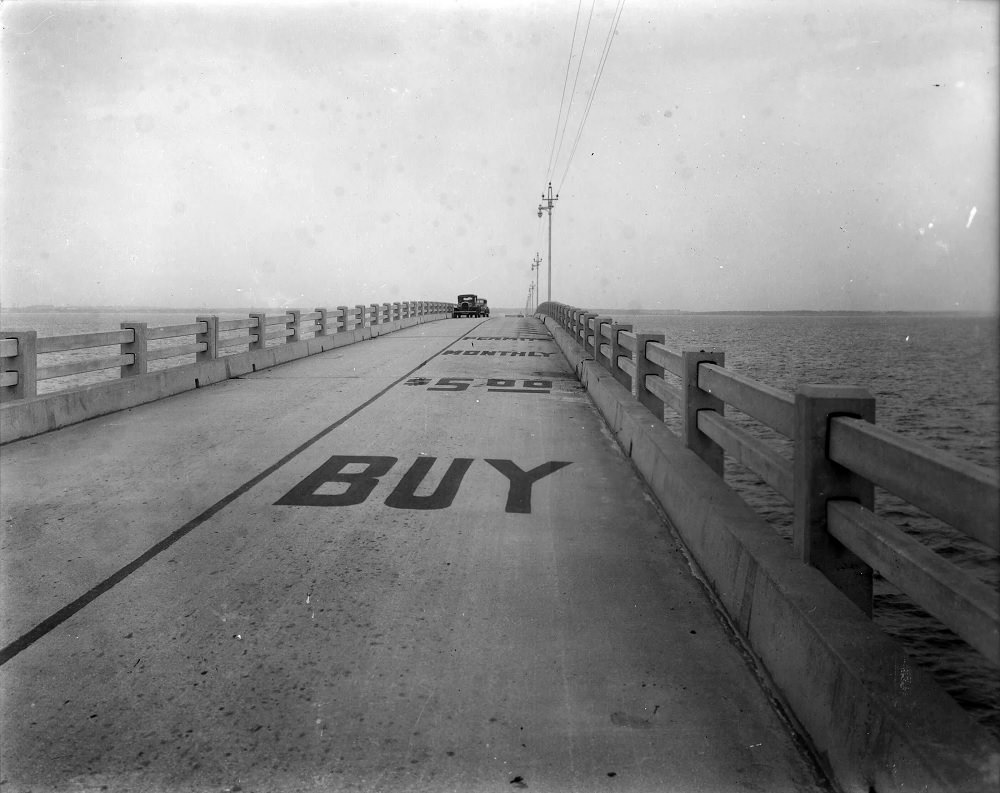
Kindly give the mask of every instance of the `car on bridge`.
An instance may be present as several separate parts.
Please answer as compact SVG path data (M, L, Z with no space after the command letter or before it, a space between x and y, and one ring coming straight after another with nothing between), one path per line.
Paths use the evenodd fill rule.
M486 298L480 298L474 294L460 294L457 299L457 304L453 309L453 318L466 317L489 317L489 309Z

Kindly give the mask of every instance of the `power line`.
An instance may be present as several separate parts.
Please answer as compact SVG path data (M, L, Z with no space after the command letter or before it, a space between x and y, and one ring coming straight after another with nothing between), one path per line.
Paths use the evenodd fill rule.
M553 162L556 150L556 143L559 137L559 129L562 118L568 80L579 22L580 10L582 6L582 0L578 0L578 6L570 50L567 59L567 63L559 110L555 127L550 155L546 172L546 182L550 179L552 174Z
M592 0L592 3L583 41L581 47L576 73L574 77L574 81L573 88L570 95L570 100L558 146L553 163L558 162L565 139L570 116L576 94L577 84L582 66L593 15L594 7L597 0Z
M620 0L612 19L599 63L584 112L561 180L559 181L560 189L565 180L579 143L597 92L597 88L604 70L616 30L624 5L625 0Z
M578 8L559 112L557 117L556 130L546 176L550 177L562 151L568 126L593 17L596 0L592 0L590 12L580 53L569 104L563 121L563 109L568 81L568 75L573 55L582 4L581 0ZM622 13L625 0L618 0L598 63L588 99L571 147L570 154L563 172L562 182L565 180L579 143L596 94L597 88L604 70L616 29ZM553 196L552 181L549 177L547 193L542 195L543 203L538 205L538 215L540 219L546 210L548 215L548 300L552 299L551 289L552 269L552 210L559 197L558 192ZM563 127L560 134L560 121Z
M614 35L624 7L625 0L619 0L617 8L612 20L604 46L585 109L570 152L562 177L559 181L559 186L561 190L567 176L581 138L582 134L596 95L598 85L602 76L614 38Z

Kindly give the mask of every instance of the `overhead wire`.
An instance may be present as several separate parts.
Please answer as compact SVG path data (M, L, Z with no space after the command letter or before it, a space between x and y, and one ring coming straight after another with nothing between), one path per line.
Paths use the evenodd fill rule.
M550 155L546 172L546 182L551 180L552 171L556 148L556 144L559 137L559 130L565 104L566 90L570 71L577 32L579 24L580 11L582 7L582 0L579 0L575 23L565 73L559 110L555 127Z
M551 198L551 184L554 171L563 149L577 87L592 23L596 0L592 0L586 28L578 59L576 72L568 106L566 106L566 93L579 25L582 0L579 0L574 28L553 140L545 179L549 184L549 194ZM605 68L616 31L623 12L625 0L618 0L604 44L585 107L571 147L569 155L559 183L560 187L565 181L577 150ZM542 227L543 206L539 205L539 223L537 227L537 240L540 246ZM552 204L550 199L549 203L550 255L551 268L551 208ZM565 106L565 119L563 112Z
M591 8L586 27L584 38L582 43L573 85L562 131L559 140L559 145L555 155L554 162L558 162L563 146L575 96L580 73L582 66L593 15L596 0L592 0ZM546 181L551 181L548 177Z
M557 183L560 191L564 184L574 157L578 147L597 92L598 85L603 74L614 37L626 0L618 0L618 4L606 37L598 67L591 88L587 103L573 142L562 177Z

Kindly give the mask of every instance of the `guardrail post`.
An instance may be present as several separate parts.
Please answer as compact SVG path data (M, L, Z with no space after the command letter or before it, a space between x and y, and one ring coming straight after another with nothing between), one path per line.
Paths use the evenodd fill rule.
M349 307L345 306L337 306L337 314L333 324L333 332L334 334L342 330L345 331L349 329L348 324L348 317Z
M367 323L366 321L367 307L360 304L355 304L355 316L352 325L352 329L357 328L363 328Z
M392 305L392 314L391 321L398 321L402 319L402 305L398 302L394 302Z
M133 355L133 363L128 365L121 365L120 370L120 377L131 377L146 374L148 370L147 347L147 323L139 322L122 322L119 327L124 330L131 330L133 334L133 341L120 343L120 355Z
M612 324L610 330L611 339L610 346L610 355L609 370L613 377L622 385L631 391L632 385L630 376L620 368L618 361L623 349L619 343L618 333L622 331L633 331L633 324Z
M196 318L197 321L206 323L206 329L204 333L196 334L196 342L206 344L206 349L200 352L196 353L196 361L209 361L218 358L218 349L219 331L218 324L219 320L217 316L213 315L211 316L200 316Z
M611 325L613 321L612 317L608 316L601 316L599 315L594 317L593 323L594 327L593 346L593 353L595 361L603 365L603 360L601 354L601 344L603 339L601 333L601 326L605 324Z
M13 356L1 358L4 374L11 372L16 374L17 382L11 385L6 385L0 388L0 400L5 402L29 398L37 396L37 331L20 331L18 332L5 332L3 336L4 341L12 340L16 345L16 352Z
M633 363L635 367L635 374L634 391L636 398L662 421L664 413L664 403L656 396L646 388L645 379L647 375L663 376L663 367L649 361L646 356L645 349L648 342L664 343L664 333L637 333L635 349L633 353Z
M865 388L851 386L805 384L795 392L796 420L794 442L794 499L793 539L795 549L806 563L818 569L868 616L872 613L872 570L868 565L829 534L827 528L827 503L833 499L856 501L869 510L874 507L874 486L868 481L830 460L827 455L830 419L836 416L853 416L873 423L875 419L875 400Z
M257 319L257 337L256 341L249 341L249 351L262 350L266 348L267 317L266 313L250 313L249 316Z
M319 319L317 327L314 334L317 337L322 337L330 335L329 330L329 322L330 318L327 308L316 308L313 310L321 315Z
M724 449L697 428L697 413L703 410L712 410L724 416L725 403L717 397L699 388L698 381L698 366L702 363L712 363L721 367L725 365L725 351L698 351L684 350L682 354L683 364L681 417L683 422L682 437L684 444L708 464L715 473L721 477L724 475Z
M380 324L381 310L378 304L370 304L371 316L371 325L375 326L376 325Z
M392 307L390 303L382 303L382 323L388 323L392 321Z
M286 319L285 324L286 334L283 340L284 343L300 341L301 337L301 310L291 310L285 312ZM292 331L290 337L287 333L288 329Z
M589 321L597 317L597 313L591 313L583 312L580 316L580 325L582 333L582 338L578 337L577 341L582 345L585 353L593 353L593 346L588 342L589 334Z

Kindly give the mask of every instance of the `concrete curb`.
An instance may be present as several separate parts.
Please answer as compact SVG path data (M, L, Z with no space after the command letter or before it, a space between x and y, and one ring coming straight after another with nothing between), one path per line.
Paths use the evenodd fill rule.
M745 637L835 780L846 792L873 793L901 791L995 791L1000 783L1000 743L952 700L937 684L820 573L800 562L784 541L692 451L624 388L551 318L543 319L620 444L646 482L706 576L736 627Z
M451 314L414 317L274 346L263 350L250 351L131 377L0 404L0 444L26 438L83 421L209 385L350 344L366 340L418 324L448 318Z

